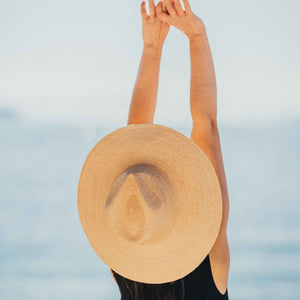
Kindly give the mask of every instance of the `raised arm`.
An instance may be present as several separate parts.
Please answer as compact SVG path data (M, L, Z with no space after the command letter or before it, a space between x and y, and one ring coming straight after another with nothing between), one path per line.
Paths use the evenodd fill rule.
M220 239L224 240L226 238L226 234L229 211L229 199L226 179L223 161L219 133L217 123L217 100L216 81L213 61L205 28L203 25L203 29L200 33L189 40L190 47L191 69L191 80L190 105L193 122L193 128L191 134L191 139L206 153L213 165L218 177L222 193L223 209L223 216L220 231Z
M159 12L158 17L168 23L174 26L184 33L189 38L191 65L190 106L193 122L193 128L191 134L191 138L206 154L210 160L216 172L220 185L222 196L223 212L219 234L214 245L209 254L214 280L219 290L224 293L227 287L230 259L229 248L227 238L227 227L229 212L229 199L221 148L219 133L217 125L217 102L216 80L212 57L206 32L205 26L201 19L192 12L187 0L183 0L185 11L181 7L180 0L174 0L173 5L171 0L164 0L164 5L167 12Z
M128 117L127 125L133 124L144 123L153 123L157 99L158 83L160 65L161 53L161 49L151 48L153 47L144 46L142 57L140 63L136 81L133 91L132 96Z
M220 283L218 287L220 291L225 292L228 282L228 277L230 261L230 255L227 237L227 228L229 213L229 198L221 149L219 133L217 125L216 92L216 83L213 63L208 41L205 30L198 37L190 40L191 72L191 87L190 104L193 121L193 128L191 134L191 139L206 153L214 167L218 177L222 195L222 200L223 212L219 234L213 247L210 252L211 265L215 276L214 281Z
M195 124L202 122L203 118L208 118L215 122L217 117L217 94L215 72L210 48L204 23L200 32L189 39L190 52L191 70L190 95L190 106L193 122Z
M156 9L154 0L149 0L149 5L150 15L147 14L145 2L142 2L141 7L141 11L143 27L142 33L143 35L144 46L137 77L132 96L129 112L127 125L141 123L153 123L154 116L156 105L161 55L164 42L171 26L159 20L156 16ZM161 2L156 5L161 7Z

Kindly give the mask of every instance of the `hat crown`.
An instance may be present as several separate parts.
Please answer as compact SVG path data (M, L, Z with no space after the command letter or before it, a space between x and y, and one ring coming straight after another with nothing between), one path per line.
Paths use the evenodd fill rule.
M105 204L105 216L108 224L112 231L128 241L143 244L151 244L156 243L164 239L171 229L175 218L175 208L176 202L169 182L161 170L150 165L144 164L132 166L120 174L113 182L107 196Z

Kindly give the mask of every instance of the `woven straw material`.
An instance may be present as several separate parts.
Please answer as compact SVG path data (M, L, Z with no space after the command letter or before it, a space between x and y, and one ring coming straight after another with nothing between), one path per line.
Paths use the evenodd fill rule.
M209 159L197 144L179 132L166 126L154 124L132 124L114 131L102 138L89 153L82 168L78 186L78 208L81 224L91 246L104 263L121 275L129 279L146 283L163 283L180 279L194 270L204 259L210 251L217 238L222 218L222 200L221 191L217 175Z

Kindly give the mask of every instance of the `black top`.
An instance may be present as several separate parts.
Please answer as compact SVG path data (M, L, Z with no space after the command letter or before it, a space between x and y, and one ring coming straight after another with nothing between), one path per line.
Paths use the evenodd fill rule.
M228 300L228 287L226 290L224 295L221 294L217 288L213 280L210 263L209 256L207 255L200 265L194 270L183 278L184 282L184 294L185 292L184 300ZM117 273L114 273L115 277L118 282L121 294L121 300L131 299L129 292ZM181 299L181 295L178 289L178 294L176 295L176 299ZM182 280L180 279L175 281L178 282Z
M210 261L209 259L209 255L207 255L200 265L193 271L184 277L185 293L185 300L228 300L228 288L223 296L217 288L213 280L211 269Z

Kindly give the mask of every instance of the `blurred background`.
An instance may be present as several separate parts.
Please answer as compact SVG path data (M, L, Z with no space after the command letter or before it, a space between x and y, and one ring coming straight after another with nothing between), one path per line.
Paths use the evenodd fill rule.
M130 102L143 48L140 1L68 1L0 0L0 258L0 299L120 299L120 293L106 265L98 257L91 247L81 227L77 210L77 186L83 162L91 149L102 137L119 128L126 126ZM231 256L228 290L230 299L300 299L300 219L299 188L300 112L300 59L299 55L300 37L300 4L299 0L205 1L190 0L191 8L205 23L215 65L218 93L218 122L230 200L230 214L228 226L228 234ZM189 42L182 32L171 26L162 54L158 98L154 123L171 127L190 137L192 122L189 103L190 71Z

